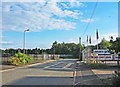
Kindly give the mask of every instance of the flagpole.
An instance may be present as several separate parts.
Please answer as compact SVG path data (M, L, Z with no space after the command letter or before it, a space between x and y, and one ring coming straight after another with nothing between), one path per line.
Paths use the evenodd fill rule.
M98 49L98 41L99 37L98 32L98 28L96 32L97 44L97 51ZM97 61L98 63L98 60Z
M88 47L88 35L87 37L87 49Z
M98 49L98 38L97 40L97 51Z

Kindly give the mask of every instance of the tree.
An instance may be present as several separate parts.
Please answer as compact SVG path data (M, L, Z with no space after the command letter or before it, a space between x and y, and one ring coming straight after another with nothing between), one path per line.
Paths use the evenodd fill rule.
M103 38L99 45L100 48L103 49L109 49L112 44L108 41L104 39L106 38Z
M53 53L55 47L55 54L66 54L73 55L75 57L79 57L79 52L80 48L82 51L84 49L84 45L80 44L70 43L63 43L65 42L61 43L57 43L57 41L55 41L52 46L52 47L51 49Z
M117 39L113 42L112 49L114 49L116 53L119 52L120 52L120 38L115 38Z

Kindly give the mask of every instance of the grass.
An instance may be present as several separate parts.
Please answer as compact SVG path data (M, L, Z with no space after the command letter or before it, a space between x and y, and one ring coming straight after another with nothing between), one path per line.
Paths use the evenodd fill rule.
M83 61L83 63L92 69L106 69L111 67L105 64L95 63L84 63Z
M17 66L21 66L33 64L38 63L42 63L46 61L48 61L41 58L36 58L38 59L34 59L31 63L24 64L14 65L9 62L2 62L2 65L10 65ZM56 59L54 60L58 60L60 59Z
M112 82L113 78L113 77L108 77L110 78L105 78L99 79L106 85L112 85L113 80Z
M106 85L112 85L112 87L120 87L120 76L116 77L116 76L112 77L99 79Z
M92 69L115 69L119 68L120 70L120 65L111 65L100 63L90 63L92 62L88 63L86 61L82 61L84 64Z

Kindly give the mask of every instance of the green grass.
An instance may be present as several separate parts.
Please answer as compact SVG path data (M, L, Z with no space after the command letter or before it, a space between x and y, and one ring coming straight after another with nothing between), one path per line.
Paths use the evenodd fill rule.
M112 82L113 78L111 77L107 78L105 78L99 79L106 85L112 85Z
M95 63L84 63L83 61L84 64L93 69L106 69L111 67L105 64Z
M119 68L120 70L120 64L119 66L117 65L110 65L99 63L87 63L86 61L82 61L84 64L92 69L118 69Z

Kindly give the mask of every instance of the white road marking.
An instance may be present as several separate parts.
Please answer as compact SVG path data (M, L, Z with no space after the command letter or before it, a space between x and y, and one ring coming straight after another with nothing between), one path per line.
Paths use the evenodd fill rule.
M44 68L46 69L57 70L71 70L71 68Z
M75 86L76 76L76 68L75 71L73 73L73 86Z
M12 68L14 69L9 69L0 71L1 73L4 72L14 70L18 68Z
M62 68L67 68L71 66L73 63L70 63L66 65Z
M51 68L49 67L55 66L63 62L59 62L56 64L52 64L54 65L47 66L42 69L44 69Z

